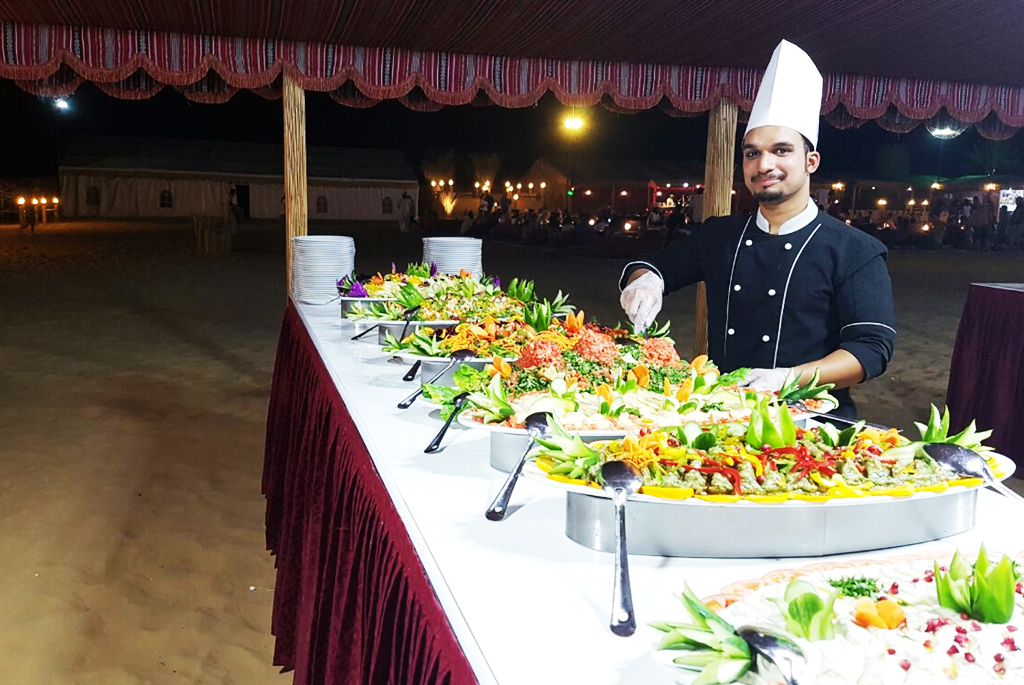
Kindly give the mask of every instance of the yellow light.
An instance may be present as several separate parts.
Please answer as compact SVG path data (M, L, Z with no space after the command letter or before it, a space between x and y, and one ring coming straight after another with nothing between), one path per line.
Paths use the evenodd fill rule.
M735 195L736 193L736 189L735 191L734 189L730 191L731 195Z
M22 196L21 196L17 198L17 204L20 205L24 205L26 201L26 199Z
M31 201L33 205L38 205L39 203L38 199L33 197Z
M517 183L515 187L516 187L517 190L521 190L522 189L522 185L521 183Z
M534 187L534 183L530 182L529 184L528 182L528 188L532 190Z
M921 204L924 206L928 206L929 205L929 201L926 199L927 200L923 200Z
M625 190L624 190L620 192L621 197L622 196L627 196L628 194L629 193Z
M906 189L907 192L908 190L908 192L913 190L913 188L908 186Z
M513 195L513 200L518 200L520 196L518 195L520 194L516 193L514 194Z
M656 194L657 197L662 197L663 194L662 191L657 191Z
M452 179L449 179L448 181L448 185L451 186L453 186L454 182Z
M47 205L47 199L44 197L40 199L40 203L45 205L46 203Z
M934 190L939 190L943 189L941 184L937 182L933 182L930 187Z
M539 188L544 189L546 188L546 182L541 181Z
M479 189L481 186L482 185L478 182L475 182L474 185L475 188Z
M913 199L912 199L908 201L908 206L914 206L916 205L916 201Z
M432 187L436 187L436 181L432 180L431 181L431 185Z
M878 206L886 206L887 204L887 200L883 198L877 201Z
M841 191L844 190L845 186L843 182L836 182L832 184L832 189L837 191Z
M59 199L57 197L53 197L52 200L53 204L57 204L59 203Z
M582 129L584 125L583 119L574 115L569 115L563 121L563 126L570 131L578 131Z
M589 225L592 226L594 226L596 222L596 220L592 218L589 221Z
M923 226L922 224L921 230L924 232L928 232L930 229L930 225L928 224L924 224Z
M993 183L989 183L984 185L984 190L989 191L995 191L997 188L997 184Z
M629 222L625 222L624 226L624 230L627 231L631 230L632 226L633 225Z
M851 221L848 219L845 221L846 225L851 225Z
M592 191L588 189L589 190L585 190L584 194L588 196L590 196L592 193Z

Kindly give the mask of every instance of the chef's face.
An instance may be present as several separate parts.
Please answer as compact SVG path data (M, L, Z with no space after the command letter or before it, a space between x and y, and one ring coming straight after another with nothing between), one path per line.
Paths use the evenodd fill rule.
M744 178L747 187L759 204L778 205L801 193L809 194L810 176L818 167L821 158L817 151L806 152L802 135L794 129L775 126L763 126L751 130L745 136L742 149Z

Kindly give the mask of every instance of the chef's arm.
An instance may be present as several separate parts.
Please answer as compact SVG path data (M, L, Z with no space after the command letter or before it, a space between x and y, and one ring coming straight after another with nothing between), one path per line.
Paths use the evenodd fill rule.
M844 349L840 349L820 359L797 366L792 369L793 373L800 373L800 383L808 383L812 378L815 370L819 371L819 384L832 383L838 388L846 388L860 383L865 377L864 368L856 356Z

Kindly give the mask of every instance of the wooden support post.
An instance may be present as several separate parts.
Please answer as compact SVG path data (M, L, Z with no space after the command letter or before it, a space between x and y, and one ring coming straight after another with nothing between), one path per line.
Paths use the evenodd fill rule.
M283 87L284 127L284 169L286 264L287 292L291 296L292 288L292 237L307 235L307 183L305 97L302 88L286 68L282 73Z
M710 111L706 155L702 222L710 217L729 215L731 211L738 109L735 103L724 98ZM693 355L706 354L708 349L708 331L706 287L704 282L698 283Z

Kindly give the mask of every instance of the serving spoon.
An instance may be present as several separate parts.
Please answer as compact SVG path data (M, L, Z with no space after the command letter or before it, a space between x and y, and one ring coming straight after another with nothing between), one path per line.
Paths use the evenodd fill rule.
M401 409L406 409L423 393L425 385L433 383L454 366L456 362L471 359L476 357L476 352L472 349L463 349L455 350L451 355L446 365L433 376L420 385L412 394L397 405Z
M462 392L453 397L453 408L451 413L439 432L428 445L424 450L425 453L432 453L438 450L443 439L450 426L462 409L464 404L470 393L468 392Z
M924 451L939 464L948 468L958 475L982 479L987 485L1006 497L1020 501L1024 501L1024 497L1012 490L994 476L985 458L980 454L967 448L951 443L930 443L923 446Z
M416 360L410 369L403 377L403 381L409 382L413 380L416 376L422 363L422 360Z
M503 486L485 513L486 518L493 521L500 521L505 517L512 492L524 465L528 454L532 448L537 437L542 437L548 433L549 429L548 419L552 415L547 412L534 412L527 416L524 421L530 439L528 444L515 466L508 476Z
M736 633L747 643L751 650L767 659L778 669L783 678L786 685L800 685L796 675L806 665L806 660L802 651L797 644L785 636L763 629L746 626L737 629Z
M402 316L405 321L405 326L403 327L402 334L399 338L399 340L404 339L406 331L413 317L420 309L421 305L417 305L403 311ZM380 327L381 323L378 323L356 335L350 339L354 341L360 339L372 331Z
M625 505L627 498L636 492L643 483L640 475L633 465L624 461L609 461L602 464L601 471L604 482L603 489L610 494L615 507L616 523L616 539L615 578L613 590L613 611L610 623L611 632L619 636L628 637L635 632L636 624L632 600L628 566L628 555L626 537Z

